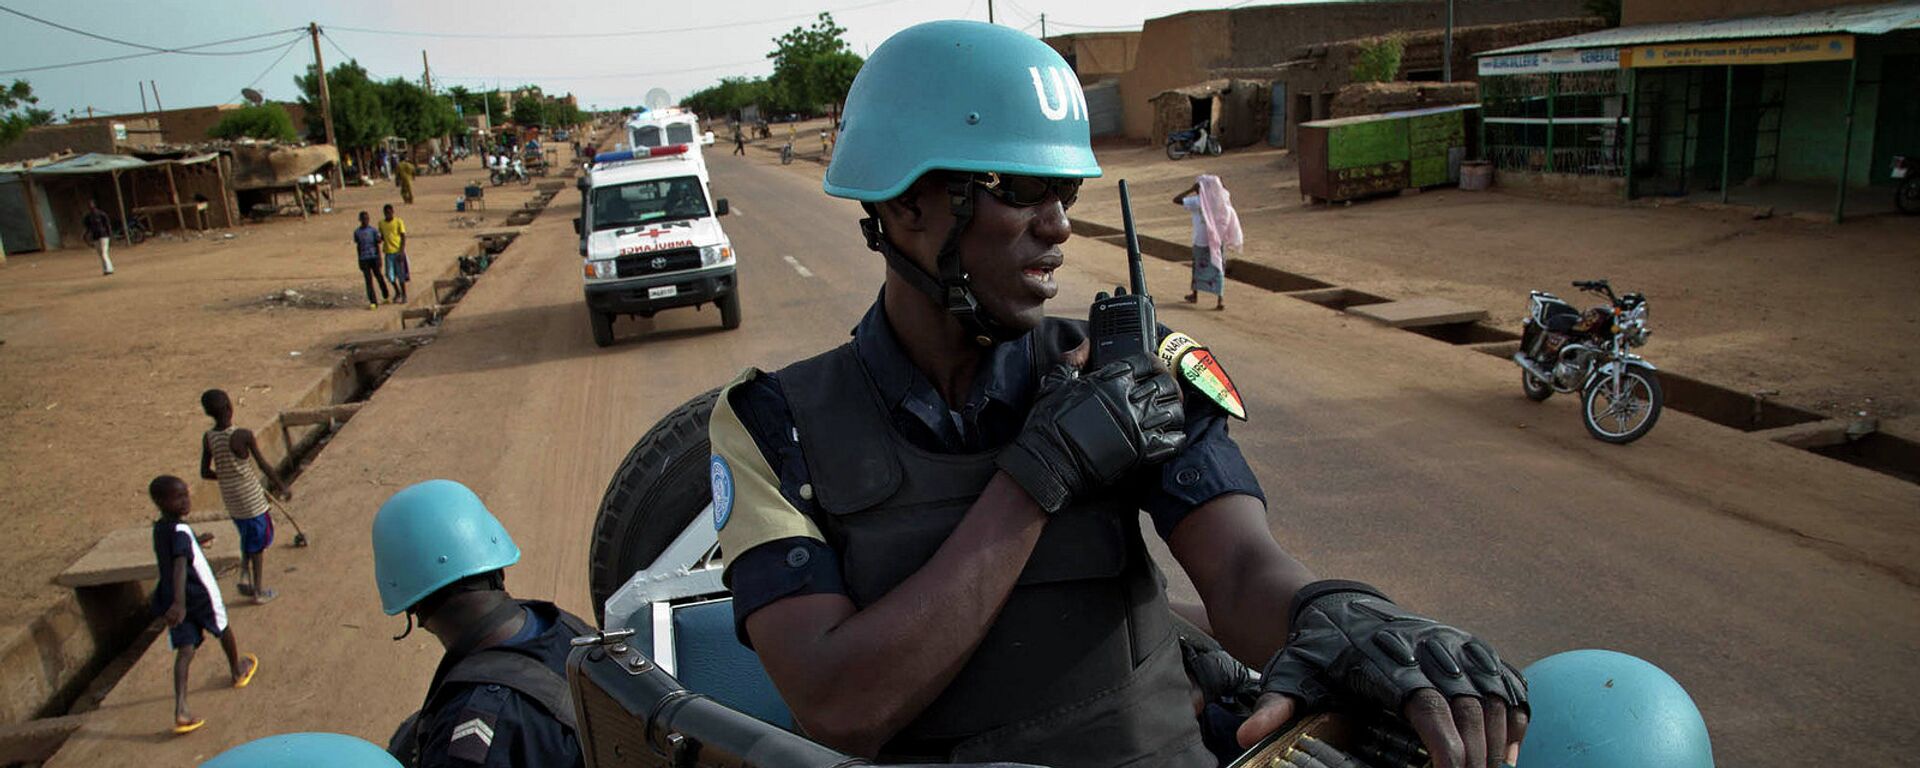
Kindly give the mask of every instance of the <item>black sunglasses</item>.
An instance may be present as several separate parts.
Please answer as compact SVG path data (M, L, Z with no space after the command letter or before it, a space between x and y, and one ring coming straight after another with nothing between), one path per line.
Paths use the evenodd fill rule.
M971 175L971 180L1000 202L1015 207L1031 207L1043 203L1049 195L1056 196L1064 209L1073 206L1084 179L989 173Z

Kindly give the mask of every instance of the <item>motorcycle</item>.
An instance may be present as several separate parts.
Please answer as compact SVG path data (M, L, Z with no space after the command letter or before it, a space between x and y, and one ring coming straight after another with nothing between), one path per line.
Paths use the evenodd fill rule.
M1920 174L1914 174L1906 156L1895 156L1892 161L1891 178L1896 179L1895 200L1897 209L1906 215L1920 215Z
M1169 133L1166 143L1166 153L1169 159L1180 160L1191 154L1205 154L1213 156L1222 155L1223 148L1216 137L1210 132L1210 121L1203 121L1199 125L1187 130Z
M490 180L493 186L500 186L511 180L516 180L523 185L530 183L530 178L527 174L521 160L516 158L509 161L501 159L492 164L490 171Z
M1531 291L1528 314L1523 320L1522 348L1511 358L1522 370L1522 391L1531 401L1544 401L1556 393L1581 393L1583 423L1594 438L1619 445L1635 441L1651 430L1663 409L1663 393L1654 366L1629 350L1644 345L1652 332L1647 327L1647 300L1639 292L1617 297L1606 280L1572 282L1574 287L1606 297L1609 303L1583 313L1561 298L1542 291Z

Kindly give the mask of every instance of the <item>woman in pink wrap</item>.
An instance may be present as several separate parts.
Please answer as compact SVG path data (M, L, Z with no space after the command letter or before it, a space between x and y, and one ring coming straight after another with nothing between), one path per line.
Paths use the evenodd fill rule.
M1224 310L1224 248L1239 249L1243 247L1243 235L1237 215L1231 204L1230 196L1217 176L1206 174L1199 177L1193 186L1173 198L1173 202L1186 208L1192 217L1192 271L1191 292L1183 298L1187 303L1197 303L1199 292L1214 293L1217 297L1215 310Z

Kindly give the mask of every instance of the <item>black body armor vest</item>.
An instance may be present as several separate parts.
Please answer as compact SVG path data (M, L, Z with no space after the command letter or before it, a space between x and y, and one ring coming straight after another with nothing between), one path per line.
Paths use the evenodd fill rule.
M1053 766L1213 766L1216 762L1201 744L1162 581L1140 535L1138 506L1125 490L1070 505L1050 518L1008 601L959 675L929 707L882 750L883 760L1015 761ZM850 343L778 372L793 415L819 509L816 522L839 556L852 600L864 609L923 566L953 531L995 472L994 453L940 454L917 447L900 434ZM1049 318L1034 334L1035 371L1045 371L1085 337L1084 323Z

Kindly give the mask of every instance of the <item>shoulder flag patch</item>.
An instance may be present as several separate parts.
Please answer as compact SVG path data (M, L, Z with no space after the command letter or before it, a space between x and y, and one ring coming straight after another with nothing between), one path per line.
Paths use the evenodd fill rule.
M1193 389L1218 405L1232 417L1245 421L1247 417L1244 404L1236 388L1219 362L1206 347L1184 333L1172 332L1158 346L1158 355L1169 370L1174 372Z
M473 763L484 763L494 735L494 731L490 724L480 717L475 717L458 725L453 729L447 753L448 757Z

